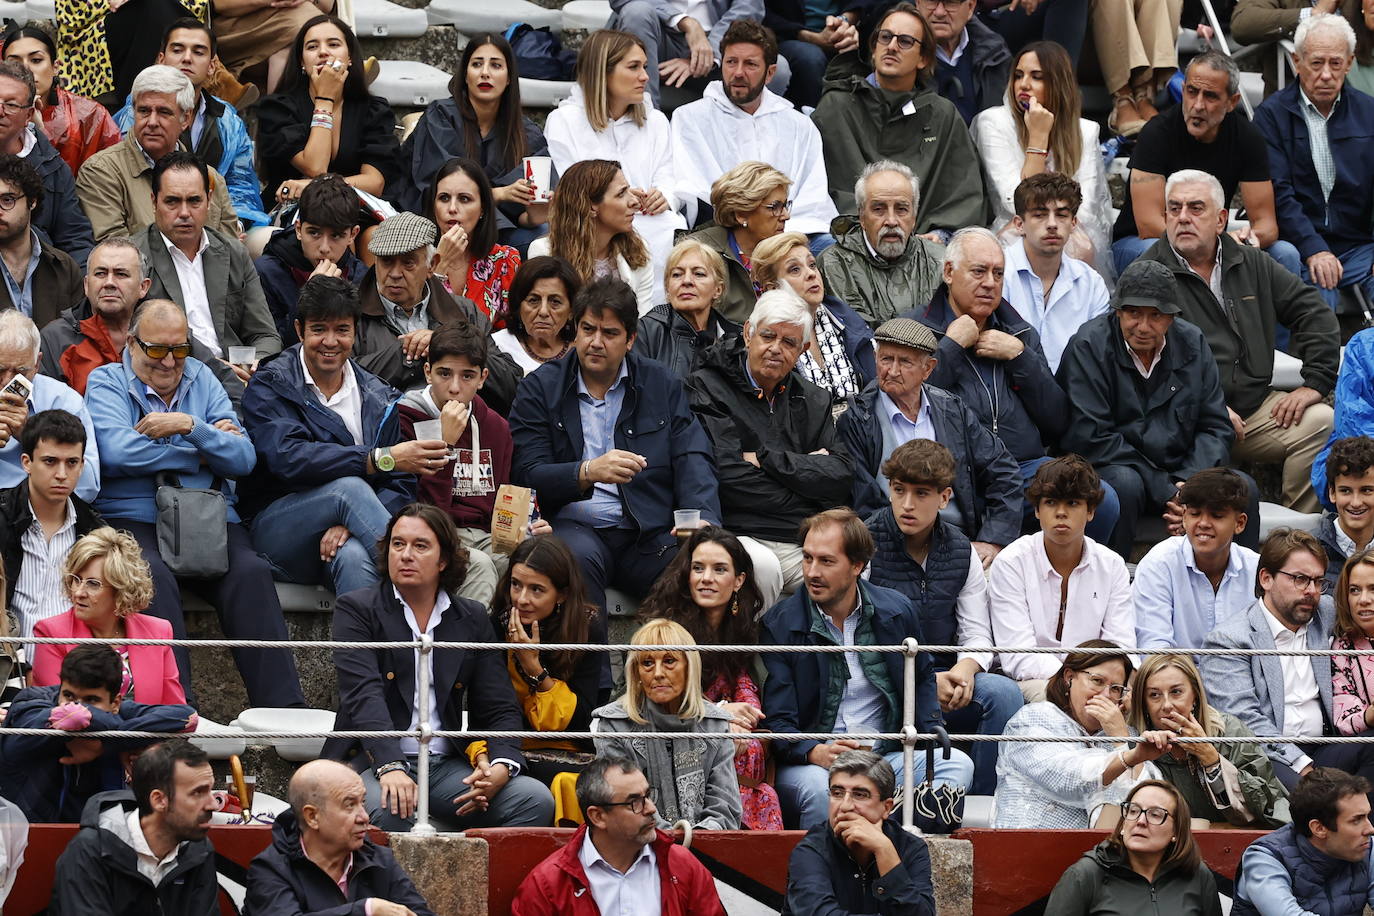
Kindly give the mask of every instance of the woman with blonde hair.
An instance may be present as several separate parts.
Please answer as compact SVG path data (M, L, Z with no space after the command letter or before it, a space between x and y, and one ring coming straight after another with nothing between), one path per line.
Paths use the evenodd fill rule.
M1259 744L1180 743L1174 745L1154 762L1165 780L1174 785L1187 801L1194 815L1211 821L1258 828L1273 828L1289 822L1287 795ZM1129 724L1139 733L1154 729L1189 738L1220 737L1253 737L1253 732L1236 718L1209 705L1201 676L1191 657L1180 653L1148 656L1135 676Z
M170 622L141 613L151 603L154 581L137 541L128 533L104 526L79 539L69 551L64 568L66 589L72 603L70 610L38 622L34 628L34 636L62 638L167 639L173 636ZM171 646L115 646L124 664L123 697L144 704L185 704L185 691ZM74 645L40 644L34 648L33 675L34 686L58 685L61 662Z
M622 697L594 711L592 728L598 755L613 753L633 757L649 780L659 828L668 829L682 820L699 829L739 829L743 807L734 763L735 743L726 740L682 737L664 741L633 740L635 732L716 732L729 735L733 715L703 698L700 652L684 650L630 650L625 663L626 692ZM692 636L680 623L658 618L643 624L630 640L634 646L697 646Z
M1191 831L1189 804L1175 785L1159 780L1146 780L1134 785L1122 806L1122 815L1111 835L1068 868L1052 892L1045 911L1060 916L1088 916L1092 914L1168 912L1198 916L1220 916L1222 909L1213 873L1205 866Z
M549 114L545 123L545 135L554 166L562 177L555 196L562 192L567 172L579 161L591 159L617 160L622 166L629 184L636 229L646 242L655 266L655 283L673 243L674 231L687 228L677 209L669 122L666 116L644 101L649 76L645 68L647 56L642 40L627 32L605 29L591 33L578 55L575 86L570 97ZM655 288L651 304L661 300L663 290Z
M750 275L751 256L758 243L783 232L793 204L787 196L793 180L772 166L756 161L746 161L725 172L712 185L710 198L715 222L693 233L688 237L704 242L723 258L727 271L720 311L731 320L742 322L748 318L758 294Z
M1112 225L1111 199L1099 146L1099 124L1081 117L1082 99L1072 62L1064 48L1051 41L1033 41L1017 54L1009 76L1004 104L980 112L971 123L971 134L996 192L992 199L994 214L992 229L1001 235L1015 216L1013 195L1021 181L1039 173L1058 172L1077 181L1083 200L1078 212L1079 225L1069 239L1066 254L1094 264L1109 253Z
M803 299L812 315L814 332L807 348L797 361L795 369L807 380L831 392L838 402L857 394L877 376L872 329L852 308L838 298L827 295L823 280L805 235L797 232L784 232L760 242L754 250L751 271L754 282L760 291L788 287Z
M665 275L668 302L656 306L640 320L634 348L636 352L660 362L684 380L697 368L702 350L721 339L740 334L741 325L725 317L718 309L727 282L726 263L717 250L696 237L686 237L669 252Z
M551 205L549 234L530 243L529 258L550 255L561 258L571 265L583 285L605 276L617 276L635 291L641 316L654 305L654 277L648 250L635 228L635 202L629 183L618 162L600 159L589 159L574 164L563 174Z

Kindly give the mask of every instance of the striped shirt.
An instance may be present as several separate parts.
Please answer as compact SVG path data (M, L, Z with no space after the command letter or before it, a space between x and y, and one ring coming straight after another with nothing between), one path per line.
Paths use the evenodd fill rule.
M37 622L65 612L72 606L63 584L66 557L76 540L75 523L76 509L68 498L65 521L51 539L46 537L42 526L35 516L21 538L23 561L14 592L12 607L20 623L23 637L33 636L33 629Z
M1335 166L1328 139L1327 126L1329 115L1323 115L1300 88L1301 109L1309 131L1310 152L1323 194L1323 201L1329 200L1335 177ZM1331 114L1340 103L1339 94L1332 107Z

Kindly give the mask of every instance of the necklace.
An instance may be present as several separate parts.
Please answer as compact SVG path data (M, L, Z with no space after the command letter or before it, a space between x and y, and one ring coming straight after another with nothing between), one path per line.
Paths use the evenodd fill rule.
M550 356L544 357L537 354L530 350L529 346L525 346L526 351L531 358L540 363L544 363L558 359L565 355L568 351L570 346L570 342L564 342L563 347L556 353Z

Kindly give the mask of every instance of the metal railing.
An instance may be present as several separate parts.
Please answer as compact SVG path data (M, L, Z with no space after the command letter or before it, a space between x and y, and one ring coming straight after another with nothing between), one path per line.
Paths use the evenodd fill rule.
M841 733L837 732L769 732L761 735L771 742L852 740L900 742L903 751L902 822L905 829L914 828L914 761L917 745L990 742L1009 743L1134 744L1145 740L1138 736L1014 736L920 732L916 722L916 663L919 653L1064 654L1068 652L1098 654L1225 656L1370 656L1374 650L1294 649L1212 649L1116 647L1022 647L925 645L909 637L900 645L848 646L698 645L557 644L560 650L615 652L634 651L783 654L819 654L862 653L903 655L902 711L900 732ZM436 730L430 720L430 703L421 703L415 729L312 731L307 730L239 731L226 735L210 732L196 736L210 740L226 737L251 741L298 738L415 738L419 747L416 762L417 800L413 836L436 836L429 812L430 746L435 739L470 741L495 738L511 740L587 740L597 737L593 732L514 730ZM421 697L431 692L429 657L441 650L500 651L531 648L527 643L437 641L427 634L410 641L259 640L227 639L132 639L36 637L0 637L0 645L54 645L164 646L194 648L241 648L418 649L417 688ZM1297 743L1311 744L1374 743L1373 734L1358 736L1275 736L1172 738L1173 743L1206 743L1221 745ZM635 737L660 740L687 738L736 741L742 736L732 732L634 732ZM160 740L170 736L166 733L121 730L81 731L82 737ZM0 736L53 736L53 729L0 727Z

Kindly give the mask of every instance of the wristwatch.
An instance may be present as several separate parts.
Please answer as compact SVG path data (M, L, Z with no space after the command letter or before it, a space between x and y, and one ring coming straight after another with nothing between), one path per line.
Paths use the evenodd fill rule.
M546 678L551 676L546 668L542 669L537 675L532 676L526 673L523 668L520 668L520 674L528 686L531 691L537 691L538 685Z
M389 447L384 447L375 450L374 455L374 464L377 469L383 472L390 472L395 469L396 463Z

